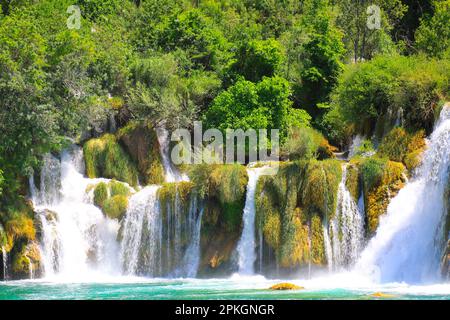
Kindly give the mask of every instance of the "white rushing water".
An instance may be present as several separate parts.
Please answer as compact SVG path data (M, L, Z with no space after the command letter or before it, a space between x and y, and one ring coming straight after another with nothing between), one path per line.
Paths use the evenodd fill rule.
M355 271L371 276L375 281L388 282L427 283L439 280L439 263L444 243L444 234L445 216L447 212L445 196L445 189L449 181L450 151L450 107L444 107L428 143L428 148L425 152L421 166L418 168L416 177L407 184L389 204L386 215L381 217L379 226L376 234L371 240L358 261Z
M326 252L331 250L331 258L327 261L332 261L332 267L336 270L342 267L348 267L355 263L364 245L364 216L346 186L347 168L344 164L342 178L338 188L337 202L337 206L335 214L330 224L331 243L330 248L326 248ZM324 233L324 239L329 238L328 233Z
M69 150L64 151L61 155L61 160L48 154L45 158L40 178L40 189L35 188L34 179L30 178L30 185L33 203L42 225L41 254L45 277L58 277L66 279L86 279L93 276L97 272L103 274L116 274L121 271L116 256L119 249L116 237L119 226L118 222L105 217L99 208L93 205L93 201L86 191L89 185L94 185L102 181L109 182L105 179L88 179L83 177L84 167L83 155L81 148L74 146Z
M251 168L247 169L249 180L248 180L246 197L244 210L243 213L243 227L242 234L237 247L239 268L239 274L244 275L250 275L254 274L254 263L256 259L255 244L255 194L258 180L260 176L264 174L266 167L259 168Z
M185 276L191 278L196 277L200 261L201 252L200 251L201 227L204 209L203 207L197 212L197 199L191 201L191 207L189 211L188 223L189 225L187 229L191 231L190 238L190 243L186 251L184 256L183 263L180 275Z
M160 150L161 158L165 174L165 182L176 182L187 181L189 180L187 176L180 173L178 169L174 166L170 158L170 142L169 131L165 127L161 126L156 128L157 139L160 146Z
M8 261L8 254L5 247L2 246L2 253L3 271L3 280L6 281L8 280L8 267L7 269Z
M348 154L347 159L351 159L354 155L355 156L358 150L358 148L360 148L365 138L365 137L359 134L357 134L357 135L353 137L352 141L349 147L349 151Z
M130 198L123 226L123 231L121 249L121 259L125 274L145 274L152 275L159 274L161 266L159 259L157 259L157 254L161 249L162 229L159 206L157 199L157 192L160 186L148 186L137 193ZM145 250L145 254L142 254L142 250Z

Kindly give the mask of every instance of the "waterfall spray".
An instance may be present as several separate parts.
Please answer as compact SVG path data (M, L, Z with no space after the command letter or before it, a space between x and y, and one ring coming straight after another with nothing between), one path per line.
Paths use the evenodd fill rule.
M364 241L364 220L363 213L361 212L346 186L347 166L344 164L342 178L338 188L337 205L336 212L331 222L330 231L332 238L331 253L332 251L332 265L335 269L341 267L347 267L355 263L363 247ZM325 237L329 237L327 233Z
M82 149L74 145L68 150L62 151L61 160L49 155L44 158L44 163L41 173L39 190L32 184L34 180L30 178L30 187L32 191L32 200L42 225L42 239L40 246L44 273L46 277L58 276L64 279L85 279L92 276L97 272L104 274L116 274L119 270L116 255L118 248L116 236L119 227L118 222L105 217L99 208L93 205L92 200L86 192L87 187L102 182L110 182L106 179L87 179L83 177L84 166Z
M439 279L439 263L445 241L444 220L447 213L446 202L444 198L446 188L448 184L450 160L450 108L445 106L429 140L428 147L424 154L421 166L418 168L416 177L409 182L389 204L386 215L381 217L377 232L363 252L355 270L361 273L368 274L380 282L403 281L410 283L425 283Z
M386 215L381 217L377 232L361 255L355 270L358 272L371 275L377 281L385 282L398 281L405 281L409 283L424 283L439 280L439 263L445 241L443 228L447 210L444 196L449 180L450 152L450 108L445 106L441 112L440 117L431 136L420 167L418 168L416 177L407 184L389 204Z
M237 248L239 259L239 274L251 275L254 274L254 263L256 259L255 244L255 194L258 180L260 176L264 174L266 167L262 167L260 168L250 168L247 170L249 178L247 188L246 200L243 215L243 224L244 224L241 237L238 244Z

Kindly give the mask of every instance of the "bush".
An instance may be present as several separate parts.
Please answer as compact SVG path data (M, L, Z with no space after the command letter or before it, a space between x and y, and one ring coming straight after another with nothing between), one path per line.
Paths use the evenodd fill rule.
M289 130L289 132L287 140L283 147L283 156L287 157L291 160L305 160L321 158L329 158L333 157L333 152L335 150L328 142L321 133L314 129L309 127L294 127Z
M105 201L103 207L103 211L105 215L111 219L116 219L121 220L125 214L127 209L128 203L128 199L126 196L122 195L115 195Z
M105 177L106 178L115 179L126 182L131 185L136 186L138 181L137 171L134 164L119 144L114 136L110 134L106 134L100 138L90 140L84 144L84 153L86 168L86 172L89 178Z
M420 156L426 146L425 137L425 132L422 130L414 134L409 134L402 128L397 127L390 131L383 139L379 147L378 154L382 157L386 157L393 161L404 163L409 170L414 169L420 162Z
M108 187L106 183L102 182L95 187L94 192L94 204L99 207L101 208L103 207L105 202L108 198Z

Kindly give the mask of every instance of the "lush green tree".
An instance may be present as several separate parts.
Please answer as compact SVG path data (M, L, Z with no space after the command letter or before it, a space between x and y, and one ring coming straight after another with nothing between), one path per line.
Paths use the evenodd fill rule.
M418 49L423 51L431 56L438 56L442 57L445 52L450 46L450 0L433 0L434 13L433 16L422 19L421 24L416 33L416 44Z
M144 59L138 59L132 68L134 76L134 86L130 89L129 100L129 108L134 119L149 121L156 126L163 124L170 128L190 128L193 124L193 120L196 119L199 109L205 106L206 102L211 100L221 83L213 73L196 71L190 78L182 78L178 73L179 66L173 55L163 55Z
M283 49L279 42L274 39L269 39L267 40L252 40L242 44L237 55L234 63L232 64L230 72L234 75L242 75L247 80L254 82L258 82L264 77L273 77L280 69L284 59Z
M217 128L224 131L229 128L241 129L245 130L250 129L280 129L280 135L281 139L285 138L291 123L309 125L310 116L303 110L294 111L292 107L292 101L289 99L290 93L289 83L284 79L280 77L273 77L271 78L265 78L260 82L256 84L252 82L244 80L240 80L234 85L227 90L221 93L213 102L205 117L207 127L213 128ZM293 113L295 117L290 116Z
M355 61L367 60L373 58L375 54L384 53L395 51L395 48L391 38L391 33L400 22L407 9L401 0L361 0L357 1L349 0L344 0L336 2L341 12L338 19L338 24L344 32L344 40L351 58ZM375 8L380 8L379 27L375 23L369 29L368 22L376 22L378 13ZM368 11L369 8L374 8L374 11Z
M312 0L304 2L304 14L300 22L293 31L284 35L283 42L287 49L287 63L285 69L286 76L293 84L295 98L298 105L306 109L311 114L315 116L320 116L324 111L319 107L327 100L331 91L343 66L342 62L345 52L342 40L342 33L335 27L331 8L326 0Z
M219 71L226 65L231 57L229 50L229 43L220 30L214 26L212 19L203 14L199 9L193 9L172 15L159 26L160 30L158 33L158 47L166 52L181 50L185 51L187 55L192 62L192 69L199 69Z

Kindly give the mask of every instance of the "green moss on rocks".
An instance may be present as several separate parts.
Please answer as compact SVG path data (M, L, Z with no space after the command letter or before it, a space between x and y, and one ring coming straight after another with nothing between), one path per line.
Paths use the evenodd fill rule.
M39 247L36 242L32 241L27 244L25 243L21 244L19 248L15 248L12 255L12 271L14 279L20 279L29 278L31 274L34 277L39 276L41 263L41 259Z
M247 172L245 167L240 165L204 165L192 166L189 170L189 175L193 184L193 192L197 194L204 206L204 211L202 223L201 246L202 255L200 265L199 276L213 276L231 272L231 258L241 234L243 208L245 204L246 187L248 180Z
M128 197L123 195L115 195L105 201L102 209L103 209L104 214L110 218L111 219L116 219L121 220L125 214L128 204Z
M375 232L378 226L380 216L385 214L389 203L392 198L396 196L400 189L404 186L405 182L404 180L406 169L402 163L376 158L371 158L361 163L361 168L364 191L368 232L373 233Z
M131 192L129 187L124 184L114 180L113 180L111 181L110 181L109 185L111 197L119 195L127 197L131 195Z
M108 187L106 183L102 182L95 187L94 192L94 204L99 207L103 207L105 202L108 198Z
M353 163L350 163L347 167L346 182L345 180L346 186L347 188L354 199L356 201L358 200L360 193L361 188L360 183L360 176L359 172L358 165Z
M94 189L94 204L102 209L102 211L105 215L111 219L116 219L121 220L125 214L128 204L128 199L131 195L131 191L129 187L123 183L113 180L108 183L101 182L96 185Z
M389 132L383 139L379 147L378 154L381 157L385 157L396 162L402 162L409 171L415 168L420 164L421 158L420 156L426 147L425 138L425 132L421 130L413 134L407 133L402 127L396 127Z
M140 175L145 184L162 184L164 181L164 171L159 150L160 148L155 130L148 125L131 122L125 127L119 130L118 137L122 144L124 145L131 157L137 165Z
M138 180L137 170L133 162L127 154L122 148L114 135L106 134L101 137L96 139L91 139L84 144L84 153L86 168L86 172L89 178L93 178L102 177L120 180L136 187Z
M302 266L310 262L322 266L325 262L325 256L322 223L324 219L332 219L337 203L337 192L342 173L340 162L333 160L320 161L312 160L287 163L282 163L278 174L274 176L264 176L259 179L256 194L256 225L262 231L264 243L274 252L279 266L288 269Z
M318 215L314 215L311 221L311 263L318 265L322 265L326 264L325 245L323 232L322 221Z

